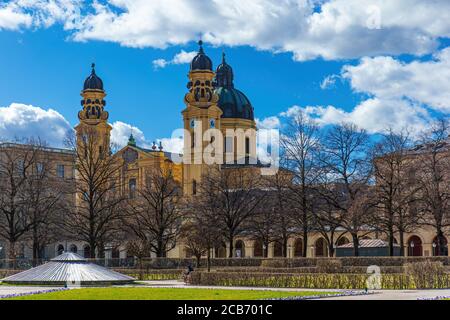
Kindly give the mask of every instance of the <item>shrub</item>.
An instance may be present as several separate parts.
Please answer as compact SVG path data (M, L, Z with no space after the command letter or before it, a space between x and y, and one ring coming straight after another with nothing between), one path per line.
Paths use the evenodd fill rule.
M342 270L342 261L337 259L322 259L317 261L317 269L319 273L340 273Z
M265 273L249 274L250 273L204 272L194 272L191 279L191 283L195 285L228 286L272 287L277 288L294 288L317 289L348 289L352 290L365 289L368 276L367 274L290 274ZM415 289L415 284L408 275L402 274L383 274L381 284L382 289L395 289L399 290L410 289ZM434 283L434 288L441 289L450 287L450 282L449 275L447 274L438 282Z
M447 276L445 268L442 262L435 262L427 260L420 262L409 263L404 266L405 272L410 277L414 284L417 289L428 289L432 288L441 287L447 280Z
M18 270L2 269L4 270L0 270L0 280L6 277L22 272L24 270Z

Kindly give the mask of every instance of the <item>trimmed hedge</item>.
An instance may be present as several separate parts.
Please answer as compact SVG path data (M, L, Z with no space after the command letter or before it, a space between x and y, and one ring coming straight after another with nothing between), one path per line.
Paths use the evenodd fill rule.
M366 289L366 280L370 275L362 274L282 274L270 273L262 274L214 272L209 273L205 272L194 272L191 279L191 283L195 285L226 286L272 287L275 288L295 288L318 289ZM395 289L399 290L410 289L418 289L413 279L409 276L404 274L383 274L381 284L382 289ZM450 288L450 277L447 273L444 277L433 277L428 285L433 288L438 289Z
M215 271L221 272L252 273L283 273L300 274L323 273L316 267L285 268L275 268L253 267L244 268L244 267L238 268L240 267L235 268L231 267L229 268L225 268L219 269L215 268ZM345 266L337 269L333 272L328 273L342 273L346 274L350 273L357 274L367 274L367 267L363 266L359 266L353 267L349 266ZM385 267L380 267L382 273L403 273L405 269L401 266L389 266Z
M261 266L268 268L287 268L310 267L316 266L324 261L339 261L344 266L368 266L372 265L383 266L402 266L408 263L422 262L425 261L441 262L446 266L450 266L450 257L445 257L349 257L327 258L308 258L280 259L266 259L262 260Z
M151 281L164 280L176 280L182 278L182 270L178 269L163 269L155 270L147 271L149 270L129 269L114 269L114 271L122 273L132 277L139 280Z
M190 264L196 267L196 259L190 259L160 258L146 258L142 260L142 263L137 262L135 266L136 268L140 268L141 264L143 269L181 269L185 268ZM219 259L211 259L211 267L257 267L261 265L262 259L258 258L224 258ZM205 267L207 263L207 259L202 258L201 261L201 266Z
M0 269L0 280L4 278L18 273L24 271L22 270L14 270L4 269Z

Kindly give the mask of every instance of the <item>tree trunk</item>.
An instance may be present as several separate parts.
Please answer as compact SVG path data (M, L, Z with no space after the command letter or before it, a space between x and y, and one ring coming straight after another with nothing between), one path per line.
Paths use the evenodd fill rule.
M201 254L197 254L196 257L196 268L200 268L201 264Z
M437 253L439 256L443 256L447 255L447 253L445 249L446 246L444 234L443 235L442 228L440 227L438 227L437 234L437 244L438 248Z
M208 248L207 255L207 271L210 272L211 270L211 248Z
M404 239L404 233L401 229L399 232L400 248L400 256L404 257L405 256Z
M354 255L355 257L359 256L359 239L357 234L353 233L352 234L353 243L354 249Z
M15 248L16 244L15 241L9 241L8 256L9 261L10 259L10 268L14 270L16 267L16 252Z
M333 243L331 243L333 242L329 243L328 248L329 246L328 252L329 250L329 257L332 257L330 258L334 257L335 251L335 249Z
M392 228L389 228L389 254L390 256L394 256L394 232Z
M233 258L234 250L234 238L235 237L231 236L229 238L229 258Z
M287 251L288 247L287 242L288 242L286 237L283 236L283 255L286 259L288 257L288 253Z
M303 231L303 248L302 253L303 257L307 258L308 242L308 230L307 226L306 229L304 226Z
M90 250L90 257L91 259L95 259L96 257L96 245L95 241L90 240L92 241L89 242ZM67 251L67 248L66 249Z

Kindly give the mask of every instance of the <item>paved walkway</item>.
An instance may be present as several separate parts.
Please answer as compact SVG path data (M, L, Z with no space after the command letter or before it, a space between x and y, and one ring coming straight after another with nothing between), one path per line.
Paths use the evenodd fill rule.
M59 289L62 287L47 287L27 286L12 286L0 285L0 296L3 296L13 294L28 294L45 290Z
M324 298L320 300L415 300L423 298L433 298L445 296L450 296L450 289L446 289L444 290L385 290L375 291L373 294L360 296L352 296L329 298ZM297 291L302 292L306 291L311 292L342 292L347 290L315 289L287 288L271 288L249 287L235 287L213 286L195 286L187 285L182 282L174 280L170 280L166 281L141 281L139 282L147 286L161 288L193 288L214 289L237 290L258 290L281 291ZM45 290L59 289L61 287L47 287L25 286L10 286L0 285L0 296L12 294L28 294Z
M332 298L325 298L320 300L407 300L428 299L432 299L438 297L450 297L450 289L444 290L385 290L375 291L374 294L361 296L338 297Z
M415 300L423 298L433 298L445 296L450 296L450 289L446 289L444 290L382 290L371 292L372 294L368 295L352 296L329 298L323 298L323 300ZM239 290L259 290L282 291L296 291L303 292L301 291L316 292L344 292L349 290L325 289L312 289L290 288L272 288L250 287L235 287L213 286L191 286L179 281L173 280L169 280L165 281L141 281L146 285L154 287L167 288L195 288L216 289Z
M347 290L329 289L313 289L291 288L283 288L261 287L239 287L217 286L197 286L187 285L183 282L175 280L169 280L165 281L139 281L137 282L142 283L148 286L160 288L187 288L210 289L238 290L252 290L275 291L296 291L303 292L301 291L314 292L341 292Z

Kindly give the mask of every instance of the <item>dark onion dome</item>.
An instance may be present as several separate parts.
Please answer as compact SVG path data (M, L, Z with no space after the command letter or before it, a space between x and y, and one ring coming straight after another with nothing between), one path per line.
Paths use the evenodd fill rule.
M83 90L102 90L103 92L103 82L96 74L95 69L95 65L93 62L92 66L92 70L90 75L85 81Z
M216 71L216 82L217 86L222 87L232 87L234 86L233 82L234 78L233 70L231 66L226 62L225 57L225 53L223 53L222 56L222 62L218 67Z
M198 43L200 47L198 53L194 58L191 63L190 67L191 71L201 70L205 70L212 71L213 65L211 59L204 53L203 46L203 42L200 40Z
M218 66L216 73L216 87L215 92L219 97L218 105L223 112L222 118L237 118L250 120L254 121L254 110L249 100L244 93L234 87L233 81L234 77L232 67L225 62L225 54L223 54L223 59L222 64Z

